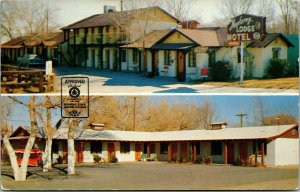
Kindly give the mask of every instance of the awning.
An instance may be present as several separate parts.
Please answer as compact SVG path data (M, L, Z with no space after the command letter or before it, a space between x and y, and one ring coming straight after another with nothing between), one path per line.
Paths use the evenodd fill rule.
M151 47L151 49L162 50L184 50L193 48L197 46L196 44L184 43L165 43L161 44L158 44Z

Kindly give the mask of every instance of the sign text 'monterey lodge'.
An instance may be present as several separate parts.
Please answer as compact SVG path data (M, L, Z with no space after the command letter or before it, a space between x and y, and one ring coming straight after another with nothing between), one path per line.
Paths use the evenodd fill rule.
M260 17L252 15L244 14L241 15L236 17L232 19L231 23L228 26L228 35L227 40L230 41L262 41L266 32L266 17Z

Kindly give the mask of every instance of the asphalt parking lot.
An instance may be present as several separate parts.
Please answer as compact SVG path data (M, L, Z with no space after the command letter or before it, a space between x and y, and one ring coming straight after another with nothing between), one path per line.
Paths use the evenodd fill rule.
M199 83L195 83L191 81L185 82L178 82L175 78L165 77L161 77L157 76L153 78L147 78L144 74L140 73L128 72L119 72L108 70L100 70L88 68L84 68L78 67L74 68L66 67L56 67L55 70L56 74L55 87L55 92L60 94L61 90L61 77L83 76L89 78L89 88L90 94L107 94L111 95L120 94L179 94L183 93L187 94L208 93L226 93L230 94L235 93L254 93L252 94L261 93L274 93L278 94L293 93L298 93L298 90L267 89L259 88L246 88L236 87L220 86L206 85ZM67 90L67 87L63 87L63 90Z
M76 167L76 175L71 176L67 176L65 172L67 165L60 165L53 169L52 173L42 173L40 168L29 168L29 175L27 181L23 182L15 182L11 177L8 166L2 169L2 189L7 189L24 190L28 189L37 190L41 189L48 190L141 190L232 190L244 189L251 190L292 190L298 188L298 167L266 168L242 167L219 165L176 164L161 162L136 162L134 163L98 164L80 165Z

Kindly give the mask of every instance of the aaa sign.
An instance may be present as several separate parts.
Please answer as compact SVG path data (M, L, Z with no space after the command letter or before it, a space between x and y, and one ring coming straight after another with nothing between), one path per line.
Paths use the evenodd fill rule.
M227 36L228 41L262 41L266 32L266 17L260 17L251 15L243 14L241 15L236 17L232 19L231 23L228 26L228 38Z

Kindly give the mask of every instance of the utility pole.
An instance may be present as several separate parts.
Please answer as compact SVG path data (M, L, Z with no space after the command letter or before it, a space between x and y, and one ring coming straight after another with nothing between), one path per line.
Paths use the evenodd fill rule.
M248 115L246 114L241 113L239 114L235 115L240 117L240 127L243 127L243 117Z
M49 11L47 8L46 13L46 34L48 34L49 20Z
M123 11L123 0L120 1L121 5L121 11Z

